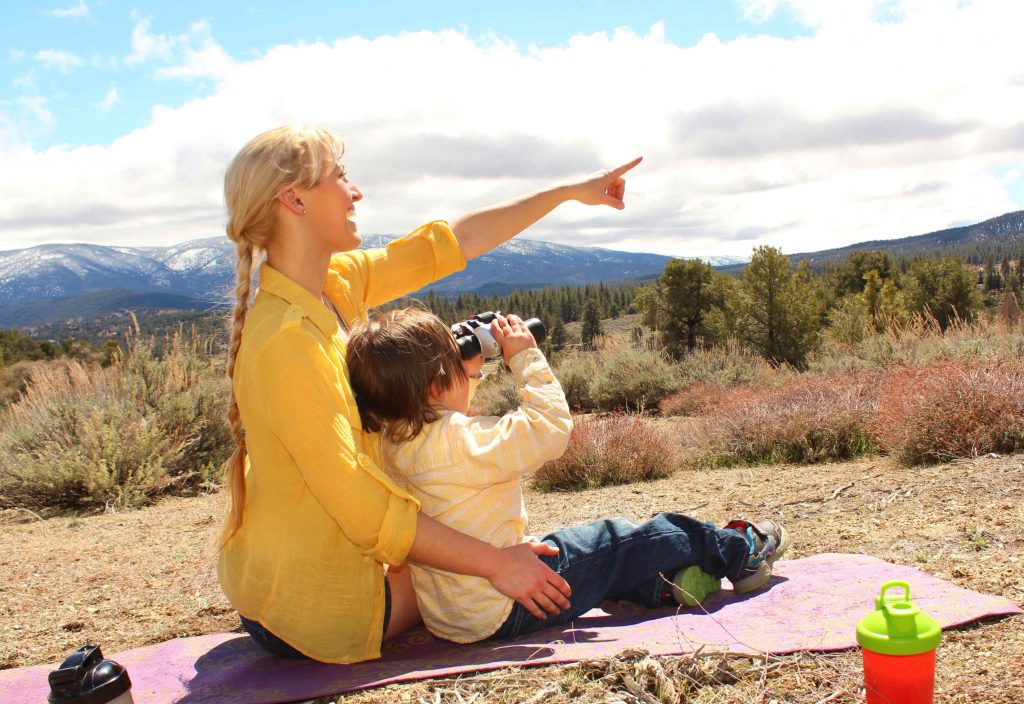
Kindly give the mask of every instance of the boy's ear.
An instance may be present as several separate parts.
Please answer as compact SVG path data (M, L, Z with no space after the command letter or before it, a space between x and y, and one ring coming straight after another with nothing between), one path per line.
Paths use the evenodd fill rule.
M444 392L441 390L439 382L436 380L431 382L428 391L428 400L432 402L440 402L444 397Z

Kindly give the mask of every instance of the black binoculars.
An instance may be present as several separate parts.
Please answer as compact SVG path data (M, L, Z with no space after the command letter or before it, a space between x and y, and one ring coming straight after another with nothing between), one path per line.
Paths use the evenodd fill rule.
M499 311L490 311L478 314L467 320L452 325L451 330L456 340L462 359L470 359L481 353L488 360L502 357L502 351L499 344L492 335L490 325L497 317L505 315ZM546 329L542 321L536 317L523 321L526 326L532 334L538 345L542 344L546 338Z

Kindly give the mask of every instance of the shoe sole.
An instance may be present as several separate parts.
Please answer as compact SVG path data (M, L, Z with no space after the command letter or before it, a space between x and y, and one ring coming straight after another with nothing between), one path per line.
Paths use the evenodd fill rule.
M785 554L790 544L790 537L788 531L781 525L781 541L770 558L758 565L755 572L733 584L734 591L741 594L750 592L760 588L767 584L771 579L774 562Z
M673 580L672 595L678 603L688 606L698 606L712 593L718 591L721 587L721 580L706 573L697 566L693 565L676 573Z

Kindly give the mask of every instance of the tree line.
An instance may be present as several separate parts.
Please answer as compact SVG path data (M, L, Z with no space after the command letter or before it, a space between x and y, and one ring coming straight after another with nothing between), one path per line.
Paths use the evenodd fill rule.
M508 295L473 293L451 295L429 290L414 300L451 324L491 309L541 319L548 330L548 351L558 351L570 344L565 326L580 322L580 342L586 348L604 333L602 321L640 312L643 325L657 331L668 352L677 358L701 346L712 346L734 338L772 361L800 366L812 350L824 340L855 343L871 332L906 323L916 316L926 316L944 329L954 320L974 321L986 306L1013 320L1020 312L1024 250L1015 257L989 258L974 268L957 256L920 255L898 258L883 250L855 250L844 262L813 271L805 261L795 265L775 247L755 248L750 262L738 276L723 274L700 260L671 259L656 281L632 284L594 284L511 291ZM109 363L120 348L116 340L65 339L60 342L30 338L13 329L0 332L0 368L21 361L69 357ZM180 319L162 314L152 319L139 311L136 329L157 326L166 334L184 325L222 345L223 314L185 311ZM407 305L414 301L405 299L390 305Z
M846 261L815 274L804 260L795 266L776 247L756 247L751 260L738 278L721 274L700 260L670 260L657 282L639 289L633 302L645 325L659 331L668 351L678 358L702 345L710 346L733 338L772 361L800 367L814 348L826 338L841 343L856 343L867 335L922 317L945 329L956 320L973 322L986 306L1001 305L1000 313L1010 320L1019 319L1024 253L1013 263L1006 257L998 268L994 265L976 271L960 258L923 256L898 260L883 250L853 252Z
M54 360L60 358L68 358L86 361L97 361L105 365L109 364L120 351L120 346L116 340L108 340L97 346L88 341L68 338L59 342L45 339L37 339L26 336L16 329L0 330L0 368L12 365L18 362L29 361Z

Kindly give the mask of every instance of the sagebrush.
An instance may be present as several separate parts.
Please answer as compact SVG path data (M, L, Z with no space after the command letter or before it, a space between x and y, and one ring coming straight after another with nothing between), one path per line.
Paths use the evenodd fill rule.
M532 477L532 485L543 491L566 491L652 480L667 477L677 468L676 454L672 439L656 422L640 414L630 413L599 417L581 416L574 419L574 426L567 449L561 457L542 466Z
M32 369L29 382L19 400L4 411L0 433L0 496L5 504L36 508L87 508L140 505L160 493L173 492L189 493L216 482L230 446L230 432L226 420L227 386L222 366L203 340L178 335L160 344L161 354L156 356L157 341L131 338L126 353L107 368L76 361Z

